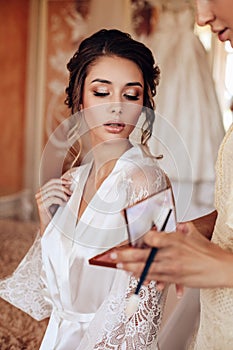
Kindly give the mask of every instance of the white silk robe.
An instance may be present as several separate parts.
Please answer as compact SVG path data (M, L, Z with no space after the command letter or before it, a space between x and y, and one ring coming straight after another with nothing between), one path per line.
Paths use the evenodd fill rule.
M50 320L40 350L55 350L132 349L155 349L166 292L160 293L156 291L155 282L151 281L147 287L143 286L140 293L140 303L138 309L129 320L124 313L127 299L136 286L137 281L126 272L111 268L89 265L88 259L126 240L127 234L125 222L122 213L122 209L137 201L163 189L167 186L164 173L158 166L156 160L146 155L141 147L137 146L130 149L118 160L113 170L100 187L79 220L77 216L81 198L88 175L92 165L88 164L79 167L72 172L73 180L73 193L65 206L59 207L40 241L39 237L29 253L30 259L27 255L12 277L0 282L0 296L27 312L38 319L50 315ZM31 286L37 294L28 304L26 280L30 279L29 273L34 276ZM24 295L23 299L17 300L13 297L12 279L18 281L19 289ZM22 279L27 273L27 278ZM41 279L36 277L40 274Z

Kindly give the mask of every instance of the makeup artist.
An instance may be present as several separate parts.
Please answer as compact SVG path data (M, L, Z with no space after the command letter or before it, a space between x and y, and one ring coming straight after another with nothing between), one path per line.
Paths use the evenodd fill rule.
M159 280L158 289L163 288L165 282L180 284L185 286L201 288L200 299L201 311L199 328L190 349L233 350L233 329L232 325L233 315L233 125L231 125L221 144L216 165L215 211L210 214L187 223L179 224L176 232L168 234L151 231L145 236L145 243L160 248L149 271L148 279ZM229 40L233 48L233 0L196 0L197 20L199 26L209 24L213 32L218 34L219 39L224 42ZM137 277L144 265L148 254L147 250L129 250L114 253L114 257L118 263L118 267L134 272Z

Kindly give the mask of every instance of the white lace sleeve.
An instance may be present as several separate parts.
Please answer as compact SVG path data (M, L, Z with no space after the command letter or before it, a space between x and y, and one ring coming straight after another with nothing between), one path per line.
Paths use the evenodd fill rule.
M147 286L142 286L139 293L140 301L137 312L133 316L126 324L126 341L130 342L127 338L132 337L132 331L134 331L134 339L131 345L132 349L137 348L135 345L140 344L143 350L143 345L147 345L146 349L155 349L155 345L157 345L158 335L161 323L164 306L167 294L167 288L162 292L157 291L155 281L151 281ZM134 291L138 284L138 280L132 276L130 279L129 288L128 286L126 297L126 302Z
M150 195L160 192L168 187L168 183L166 175L161 168L158 167L156 163L152 165L146 165L140 168L135 166L125 172L124 177L124 183L126 190L127 188L128 206L132 205L141 200L146 198Z
M135 289L138 281L132 276L125 296L120 297L113 294L108 301L108 307L106 307L105 319L102 336L93 348L96 350L104 350L108 349L115 350L135 350L156 350L157 348L158 334L160 327L167 291L159 292L156 289L156 283L152 280L147 287L143 285L139 293L140 301L138 309L130 319L128 319L125 313L126 304L129 297Z
M11 276L0 280L0 297L25 312L38 321L50 316L51 308L49 303L44 296L44 285L41 278L42 262L41 253L40 234L38 233L32 246L17 268Z

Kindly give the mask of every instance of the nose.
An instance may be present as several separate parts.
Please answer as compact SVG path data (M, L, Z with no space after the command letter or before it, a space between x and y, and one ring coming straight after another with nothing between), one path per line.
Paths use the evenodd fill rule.
M110 107L110 111L112 114L121 115L123 111L122 108L122 104L120 103L113 103L115 104L111 104Z
M211 23L215 18L215 17L211 9L211 6L210 1L204 0L196 0L196 21L198 25L203 26L204 26Z

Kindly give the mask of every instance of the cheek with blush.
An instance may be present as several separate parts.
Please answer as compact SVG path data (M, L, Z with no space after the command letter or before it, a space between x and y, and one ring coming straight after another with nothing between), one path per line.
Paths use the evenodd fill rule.
M142 106L140 105L134 104L130 104L129 106L128 104L124 112L125 118L125 123L129 125L133 128L135 127L142 113Z
M106 113L102 104L101 106L97 106L90 108L86 108L83 112L84 118L89 130L91 130L103 125L105 123L106 119Z

